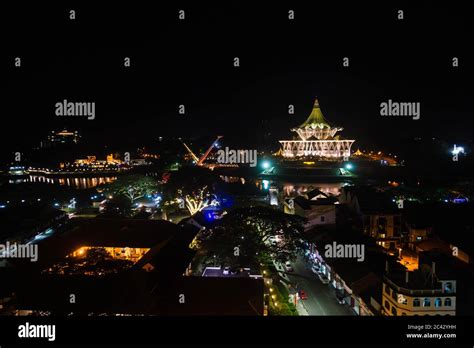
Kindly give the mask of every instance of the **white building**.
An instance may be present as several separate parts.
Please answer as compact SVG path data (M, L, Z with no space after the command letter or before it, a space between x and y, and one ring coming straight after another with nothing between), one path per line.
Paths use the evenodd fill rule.
M410 272L406 272L404 277L400 274L390 274L383 278L382 314L389 316L422 316L447 315L452 316L456 315L456 280L450 279L439 279L436 274L434 263L430 273L424 273L420 271Z
M335 134L344 129L330 125L325 119L320 109L318 100L316 99L311 113L305 122L299 126L290 130L297 133L300 139L298 140L280 140L282 147L282 156L287 158L310 157L318 157L336 159L340 159L349 158L351 154L351 147L355 140L341 139Z

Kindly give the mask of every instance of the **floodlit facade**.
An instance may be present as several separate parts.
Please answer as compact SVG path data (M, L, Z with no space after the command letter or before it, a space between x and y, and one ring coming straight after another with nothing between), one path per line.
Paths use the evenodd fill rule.
M69 257L79 258L83 258L87 256L88 251L92 249L103 249L111 258L121 260L126 260L131 261L135 263L143 257L151 248L142 248L134 247L136 248L126 247L118 247L88 246L84 246L74 251Z
M351 154L351 147L355 140L339 139L336 133L344 129L330 125L325 119L320 109L318 100L316 98L311 114L304 123L297 127L291 130L299 135L299 140L280 140L282 147L281 153L283 157L289 158L308 157L322 157L334 159L339 159L348 158Z

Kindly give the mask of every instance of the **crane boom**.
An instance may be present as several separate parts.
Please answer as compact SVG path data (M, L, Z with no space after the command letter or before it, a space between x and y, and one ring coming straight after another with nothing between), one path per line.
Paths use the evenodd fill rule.
M199 161L199 159L187 145L186 143L185 143L181 140L183 144L195 162L198 163Z
M202 166L203 164L203 163L208 156L211 151L217 143L223 136L217 136L216 140L214 141L205 153L199 160L197 163L198 166Z

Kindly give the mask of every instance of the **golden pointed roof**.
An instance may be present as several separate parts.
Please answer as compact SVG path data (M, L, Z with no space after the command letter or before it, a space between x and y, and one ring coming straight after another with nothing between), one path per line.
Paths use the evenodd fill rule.
M324 117L320 108L319 105L318 99L316 97L311 114L309 116L306 121L296 128L313 128L311 129L320 128L332 128L332 127L329 123Z

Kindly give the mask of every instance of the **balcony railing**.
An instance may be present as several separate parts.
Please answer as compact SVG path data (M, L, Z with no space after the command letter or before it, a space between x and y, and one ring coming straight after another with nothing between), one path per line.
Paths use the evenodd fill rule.
M392 281L385 276L384 277L384 281L397 291L399 293L401 293L407 295L421 296L426 295L441 295L454 294L454 291L444 291L444 289L432 289L416 290L404 288L397 285Z

